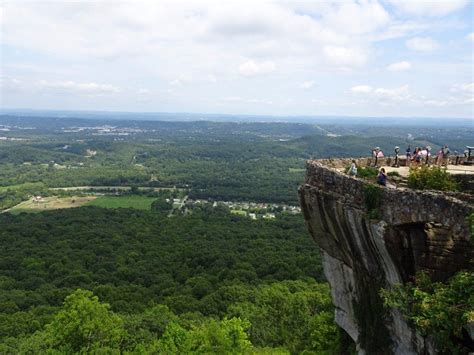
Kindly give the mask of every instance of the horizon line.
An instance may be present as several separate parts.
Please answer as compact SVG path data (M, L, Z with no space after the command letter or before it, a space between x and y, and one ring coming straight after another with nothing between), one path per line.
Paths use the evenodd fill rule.
M307 114L303 115L285 115L271 114L231 113L209 112L197 112L175 111L125 111L103 110L71 109L24 108L20 108L0 107L0 114L4 114L5 111L20 112L20 111L55 112L59 113L62 112L72 113L105 114L123 114L168 115L196 115L231 116L252 117L283 118L304 118L308 119L335 118L358 119L376 119L385 118L408 119L430 119L437 120L441 119L458 120L474 120L474 117L444 116L395 116L391 115L385 116L370 116L326 114L316 115L311 115Z

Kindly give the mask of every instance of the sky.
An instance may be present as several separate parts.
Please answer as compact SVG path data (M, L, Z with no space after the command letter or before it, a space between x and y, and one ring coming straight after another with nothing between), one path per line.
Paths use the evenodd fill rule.
M136 112L187 112L294 116L301 115L318 115L474 118L473 16L474 0L424 1L415 0L301 1L178 1L41 1L3 0L0 4L0 104L2 108L127 111Z

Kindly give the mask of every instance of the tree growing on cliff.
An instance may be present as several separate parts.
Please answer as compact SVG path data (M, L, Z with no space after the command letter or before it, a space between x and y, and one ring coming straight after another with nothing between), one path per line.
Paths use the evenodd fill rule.
M474 350L472 346L463 342L465 329L474 322L474 272L461 271L454 275L447 283L432 282L427 273L418 273L414 282L410 282L404 285L399 285L391 290L382 289L381 294L386 306L399 309L407 319L411 323L425 336L433 336L441 353L464 354Z

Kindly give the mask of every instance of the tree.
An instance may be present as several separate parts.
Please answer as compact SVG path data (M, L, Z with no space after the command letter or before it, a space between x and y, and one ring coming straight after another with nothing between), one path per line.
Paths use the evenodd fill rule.
M249 350L252 346L251 342L248 340L248 336L246 332L250 326L250 322L235 317L230 319L225 318L221 321L217 321L211 320L207 322L202 326L191 332L192 342L192 346L191 350L200 353L233 354L242 354Z
M121 341L124 335L123 321L119 316L111 312L109 305L100 303L98 297L94 296L92 292L86 290L78 289L73 293L66 297L62 310L58 312L51 323L47 325L45 330L47 342L50 348L67 352L93 351L95 349L109 348L118 349Z

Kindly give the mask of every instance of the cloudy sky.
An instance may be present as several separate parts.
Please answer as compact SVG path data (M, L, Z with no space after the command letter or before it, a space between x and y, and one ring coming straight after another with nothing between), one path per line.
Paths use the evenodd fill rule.
M0 3L1 18L0 93L1 105L5 108L77 109L86 110L184 112L285 115L420 116L429 117L473 117L473 57L474 37L473 20L474 2L467 0L423 1L410 0L308 1L299 2L263 1L128 1L4 1Z

